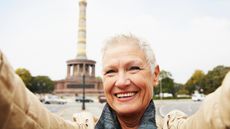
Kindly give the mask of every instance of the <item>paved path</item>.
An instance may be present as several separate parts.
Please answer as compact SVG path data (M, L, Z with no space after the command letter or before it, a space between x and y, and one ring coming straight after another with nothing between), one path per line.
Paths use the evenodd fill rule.
M182 111L189 115L193 114L199 107L201 103L199 102L194 102L190 100L155 100L154 102L156 106L156 114L162 116L162 117L164 116L170 111L177 109ZM51 112L55 113L63 118L68 120L72 120L72 116L73 114L81 111L82 105L83 104L75 102L71 102L64 105L51 104L49 105L45 104L45 105ZM93 102L95 103L86 103L86 110L90 112L94 115L99 118L102 111L105 103L102 104L97 102Z
M82 111L82 104L78 102L71 102L63 105L51 104L44 104L48 109L49 110L54 113L55 113L60 116L64 118L64 119L71 120L72 120L72 117L74 113L77 113ZM91 112L95 116L99 118L105 103L102 104L97 102L93 102L95 103L87 103L85 104L86 110L87 111Z
M185 113L190 116L191 115L195 113L198 109L200 106L201 102L194 102L190 100L164 100L160 101L156 101L155 104L156 102L156 107L159 107L155 109L157 109L157 115L159 115L163 117L168 113L173 110L179 110Z

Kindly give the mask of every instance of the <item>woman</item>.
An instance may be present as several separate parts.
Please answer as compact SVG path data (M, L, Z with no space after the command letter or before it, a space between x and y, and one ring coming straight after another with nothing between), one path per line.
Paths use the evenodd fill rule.
M103 66L103 82L104 92L108 103L105 107L101 117L99 121L96 126L97 129L115 129L113 128L120 129L118 128L127 129L145 129L147 128L156 129L155 114L155 109L153 101L152 103L153 92L153 88L157 85L159 72L159 68L156 63L154 55L152 50L150 46L146 43L141 41L133 36L128 36L122 35L113 38L107 42L103 50L102 62Z
M150 46L145 42L132 35L119 35L110 39L106 44L102 52L103 76L103 82L104 92L108 103L103 110L103 112L96 126L96 129L157 129L199 129L230 129L230 71L226 76L221 87L211 94L207 96L200 108L196 113L189 117L181 111L172 111L165 116L164 120L156 120L155 115L155 108L152 99L154 87L157 85L159 73L159 67L156 63L154 54Z
M101 116L95 127L97 129L169 129L230 129L230 71L226 76L221 86L214 92L207 96L203 103L197 112L188 118L184 113L177 111L173 111L166 115L163 121L155 119L155 107L152 99L154 86L157 84L159 72L159 67L156 63L154 55L150 46L146 43L131 35L120 35L113 38L106 43L103 52L102 60L103 64L103 80L104 90L108 103L106 104ZM60 117L51 113L38 101L37 97L30 92L25 86L20 78L17 76L1 51L0 52L0 129L93 129L89 124L93 124L92 114L84 112L76 115L75 118L76 122L74 123L66 121Z

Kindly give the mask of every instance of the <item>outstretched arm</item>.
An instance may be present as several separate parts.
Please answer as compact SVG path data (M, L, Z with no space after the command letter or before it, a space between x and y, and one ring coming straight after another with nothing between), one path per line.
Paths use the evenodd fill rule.
M164 129L230 129L230 72L228 72L228 73L223 81L221 86L214 92L212 93L207 96L199 109L196 113L189 117L182 113L177 111L173 111L166 115L164 122Z
M39 101L36 96L29 91L25 86L21 79L16 75L13 69L10 65L1 51L0 52L0 129L81 129L85 128L80 126L79 124L73 124L64 120L58 116L49 112Z

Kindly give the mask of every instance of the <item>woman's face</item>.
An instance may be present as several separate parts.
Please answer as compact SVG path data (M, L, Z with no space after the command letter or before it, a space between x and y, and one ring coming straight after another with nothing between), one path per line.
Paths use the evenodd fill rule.
M108 104L119 114L124 115L129 115L135 113L139 113L144 112L153 96L153 88L155 84L156 86L157 79L151 71L144 54L137 45L128 43L119 43L107 49L104 55L103 62L103 85Z

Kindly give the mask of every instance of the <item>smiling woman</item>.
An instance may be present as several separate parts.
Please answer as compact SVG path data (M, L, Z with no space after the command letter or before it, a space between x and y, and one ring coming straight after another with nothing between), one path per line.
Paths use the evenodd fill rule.
M190 117L180 111L172 111L162 120L155 117L155 107L152 99L154 87L158 84L159 67L156 63L155 56L149 44L132 35L118 35L108 40L102 50L103 78L103 84L105 95L107 99L107 103L104 108L101 116L95 127L97 129L173 129L223 129L230 126L230 118L225 113L229 114L230 110L229 98L220 103L220 93L225 99L230 93L230 74L227 76L229 77L222 87L217 90L217 91L206 97L203 105L195 114ZM225 87L229 93L221 91ZM209 111L213 115L206 116ZM225 118L225 120L220 120L220 118ZM223 108L223 112L219 111Z
M102 63L103 61L103 85L107 103L104 108L99 120L95 119L91 113L87 112L81 112L74 115L74 123L64 120L59 116L53 114L46 109L40 102L35 95L28 90L9 64L5 56L0 52L0 129L94 129L92 128L101 129L176 129L230 129L230 71L226 76L221 86L214 92L206 96L201 106L196 113L189 117L181 111L172 111L169 113L162 119L155 117L155 107L152 98L154 87L158 84L159 67L156 63L154 55L149 45L132 35L119 35L108 41L103 50Z
M118 121L119 125L113 125L114 126L120 126L119 128L125 129L128 128L136 129L139 127L148 127L153 129L156 128L156 123L154 117L155 112L154 105L151 100L153 95L153 89L157 84L158 77L159 73L159 68L155 62L155 58L153 52L148 44L131 35L129 36L122 35L113 38L106 43L103 52L102 58L103 66L103 83L105 95L107 99L109 109L115 114ZM96 128L102 128L101 126L104 124L108 124L111 122L101 121L97 124ZM149 120L142 117L147 115L147 111L152 114ZM104 127L111 126L111 125L104 125ZM152 111L148 110L151 106Z

